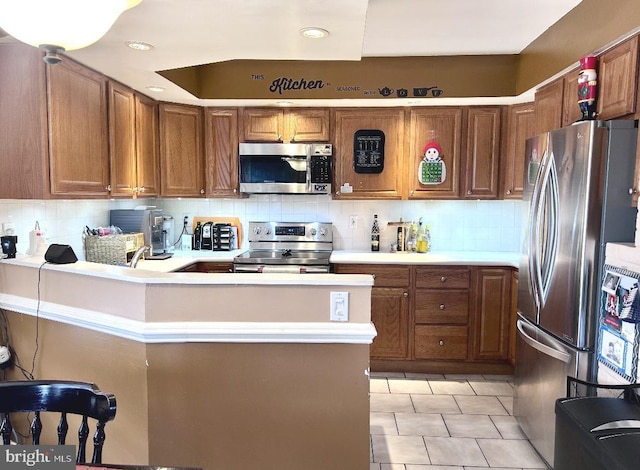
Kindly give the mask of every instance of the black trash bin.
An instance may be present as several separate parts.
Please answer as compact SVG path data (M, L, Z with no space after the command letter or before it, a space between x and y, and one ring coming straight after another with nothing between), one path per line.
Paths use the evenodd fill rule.
M620 398L591 397L557 399L555 408L556 422L554 470L637 470L640 466L640 406L637 401Z

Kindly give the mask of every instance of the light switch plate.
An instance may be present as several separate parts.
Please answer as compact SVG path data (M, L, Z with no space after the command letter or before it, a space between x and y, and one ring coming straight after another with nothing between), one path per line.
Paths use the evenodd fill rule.
M348 322L348 310L349 292L330 292L330 321L335 321Z

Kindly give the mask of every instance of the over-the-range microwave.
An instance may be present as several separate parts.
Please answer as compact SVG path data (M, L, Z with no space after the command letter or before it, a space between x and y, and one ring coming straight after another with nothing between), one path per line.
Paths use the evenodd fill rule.
M332 166L332 145L325 143L239 143L239 154L240 191L246 193L305 194L331 194Z

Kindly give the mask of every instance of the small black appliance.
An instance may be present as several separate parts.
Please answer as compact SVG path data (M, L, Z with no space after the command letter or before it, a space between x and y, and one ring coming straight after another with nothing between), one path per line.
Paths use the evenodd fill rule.
M7 255L7 258L15 258L17 250L16 245L17 245L18 237L14 235L8 236L1 236L0 241L2 248L2 252Z

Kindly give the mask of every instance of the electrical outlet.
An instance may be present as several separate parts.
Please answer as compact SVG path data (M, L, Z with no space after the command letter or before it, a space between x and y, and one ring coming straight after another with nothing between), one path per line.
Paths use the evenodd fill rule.
M348 322L348 302L349 292L330 292L330 321Z
M357 229L358 227L358 221L359 217L356 215L351 215L349 218L349 225L350 229Z
M13 223L11 222L5 222L3 223L2 224L2 230L5 235L13 235L15 231L15 227Z

